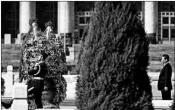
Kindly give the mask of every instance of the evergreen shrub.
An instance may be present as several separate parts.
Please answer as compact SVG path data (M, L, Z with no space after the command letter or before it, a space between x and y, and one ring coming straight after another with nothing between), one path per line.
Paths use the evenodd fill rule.
M76 101L76 105L79 110L144 110L152 110L152 92L149 78L147 74L148 58L149 60L148 51L148 46L149 44L145 36L145 31L140 20L138 18L138 11L135 7L135 2L102 2L95 2L95 10L90 20L90 22L87 28L84 32L81 48L76 69L79 76L76 87L77 92L76 93L77 97Z

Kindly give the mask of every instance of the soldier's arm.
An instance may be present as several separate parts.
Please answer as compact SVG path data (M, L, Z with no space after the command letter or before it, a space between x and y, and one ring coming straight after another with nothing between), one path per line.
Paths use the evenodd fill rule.
M37 73L38 73L39 69L39 67L37 66L35 66L34 69L28 71L29 76L30 75L33 75Z

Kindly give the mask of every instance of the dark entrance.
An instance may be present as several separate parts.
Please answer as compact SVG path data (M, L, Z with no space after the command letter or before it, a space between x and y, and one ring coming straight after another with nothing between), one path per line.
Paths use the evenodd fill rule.
M45 29L45 23L48 21L52 21L54 26L55 32L56 34L57 32L57 2L52 1L48 2L49 1L44 1L40 2L42 1L37 1L36 4L36 17L38 18L38 22L39 26L43 32Z
M12 38L12 43L15 42L13 41L15 37L16 38L17 38L17 34L19 34L19 2L13 1L15 2L9 1L2 1L1 4L1 39L4 39L4 34L11 34L11 36L13 39Z

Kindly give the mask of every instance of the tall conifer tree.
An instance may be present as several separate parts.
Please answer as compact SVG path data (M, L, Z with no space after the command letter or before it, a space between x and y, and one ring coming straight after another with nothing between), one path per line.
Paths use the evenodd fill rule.
M77 81L76 90L77 90L76 94L77 96L76 105L78 109L83 110L144 110L142 109L151 110L152 108L152 94L150 82L149 78L147 74L148 58L149 60L148 51L148 43L145 36L145 32L141 22L138 18L138 12L135 7L135 2L95 2L95 9L94 13L91 18L90 23L87 29L85 30L82 42L82 45L77 66L77 71L80 75Z

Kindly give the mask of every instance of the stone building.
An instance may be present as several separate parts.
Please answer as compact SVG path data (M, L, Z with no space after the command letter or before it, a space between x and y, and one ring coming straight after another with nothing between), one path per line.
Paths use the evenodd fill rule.
M80 46L80 42L84 27L86 26L89 20L92 13L93 13L94 3L93 1L65 1L67 2L59 1L2 1L1 4L1 43L4 44L9 43L15 44L20 43L20 35L23 33L27 33L29 29L29 25L28 22L31 17L37 17L39 26L43 32L45 28L44 23L48 21L52 21L54 25L55 33L62 38L66 38L66 43L64 44L69 44L69 48L70 54L66 56L70 71L75 66ZM147 36L152 38L154 43L167 43L165 42L171 43L175 37L175 1L157 1L151 2L153 1L138 1L137 7L140 13L139 16L142 21L143 21L145 29ZM3 61L3 56L2 59Z

